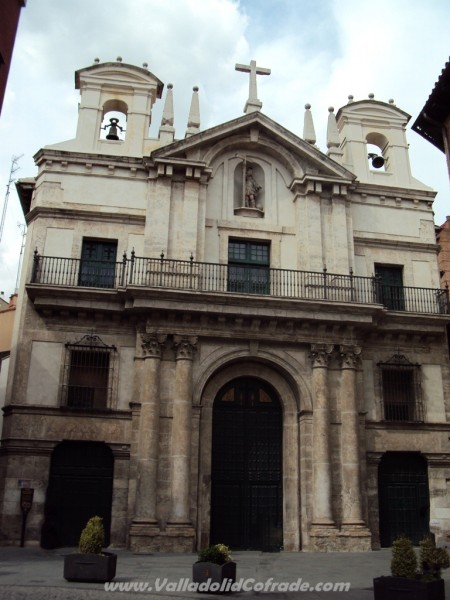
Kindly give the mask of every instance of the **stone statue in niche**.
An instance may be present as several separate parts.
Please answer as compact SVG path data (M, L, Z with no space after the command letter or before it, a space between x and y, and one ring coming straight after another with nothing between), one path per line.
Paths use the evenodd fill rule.
M265 193L264 186L264 172L260 165L248 162L245 156L235 155L243 161L235 168L234 175L234 214L246 217L260 218L264 216Z
M251 166L247 166L246 170L245 181L245 207L256 208L256 199L259 192L262 188L256 181L253 176L253 170Z

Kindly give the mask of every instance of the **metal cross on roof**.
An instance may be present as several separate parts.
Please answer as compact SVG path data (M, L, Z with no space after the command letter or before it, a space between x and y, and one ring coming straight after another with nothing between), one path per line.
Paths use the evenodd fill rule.
M266 68L256 67L256 60L251 60L250 65L235 64L235 70L250 73L249 82L249 97L244 108L244 113L250 113L255 111L259 111L262 107L262 102L257 97L257 86L256 75L271 75L271 70Z

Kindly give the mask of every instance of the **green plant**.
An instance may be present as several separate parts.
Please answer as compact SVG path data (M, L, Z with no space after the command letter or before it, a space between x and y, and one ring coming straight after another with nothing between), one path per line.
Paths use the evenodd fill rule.
M101 554L105 538L103 522L102 518L98 516L93 516L87 523L80 536L79 545L79 549L80 553L88 553Z
M202 550L198 554L198 558L199 562L210 562L216 564L221 565L232 560L231 556L231 552L228 546L221 544L216 544Z
M418 563L416 554L413 546L411 540L403 536L402 536L394 540L392 548L391 571L392 575L398 577L415 578L417 574Z
M441 578L441 570L450 567L450 556L446 548L436 548L434 538L431 536L425 536L420 543L420 556L419 556L421 571L421 579L428 581Z

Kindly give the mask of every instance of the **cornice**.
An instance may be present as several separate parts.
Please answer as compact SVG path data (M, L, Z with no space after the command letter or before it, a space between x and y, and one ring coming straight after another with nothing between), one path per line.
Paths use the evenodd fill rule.
M437 252L439 248L438 244L430 243L422 243L414 241L401 240L397 238L385 239L365 237L361 235L355 235L353 239L355 246L359 244L363 245L365 247L369 246L376 247L381 247L393 249L402 249L410 251L423 252Z
M143 226L145 225L146 218L144 214L140 215L134 214L105 212L89 210L85 210L77 208L61 208L42 206L36 206L26 215L26 220L28 224L35 220L39 217L57 219L79 220L100 222L115 223Z
M39 150L34 156L35 163L39 165L45 160L53 160L57 162L64 162L85 165L83 164L89 163L103 165L112 163L124 167L134 166L143 169L143 161L142 157L136 157L121 155L115 155L72 151L68 150L62 150L45 147Z
M67 407L34 405L24 404L9 404L3 407L4 417L10 416L14 414L50 417L61 417L65 418L68 416L75 418L103 419L124 420L131 420L131 411L125 410L116 410L112 409L98 410L79 410L71 409Z

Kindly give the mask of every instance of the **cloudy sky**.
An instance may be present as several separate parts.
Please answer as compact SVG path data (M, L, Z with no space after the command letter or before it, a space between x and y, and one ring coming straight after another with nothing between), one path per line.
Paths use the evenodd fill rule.
M410 127L421 110L449 56L450 9L447 0L221 0L29 0L22 11L5 100L0 118L0 207L3 208L12 157L22 156L15 176L22 178L36 175L33 156L42 146L74 137L77 119L78 91L74 89L74 71L92 64L96 57L106 62L122 57L124 62L140 66L144 63L162 82L174 84L176 138L184 138L193 85L200 86L201 130L240 116L248 93L248 75L234 71L234 65L256 59L258 66L270 68L272 75L258 78L258 97L263 103L263 112L298 135L302 136L304 104L311 103L319 147L326 152L326 125L329 105L338 108L346 103L349 93L358 101L373 93L376 99L387 101L393 97L397 106L411 115ZM408 131L413 175L439 192L434 206L436 223L441 224L450 212L450 190L444 155L412 131ZM15 189L12 185L0 251L0 290L6 299L14 292L22 241L20 224L24 223ZM157 136L162 107L160 100L153 110L151 135Z

